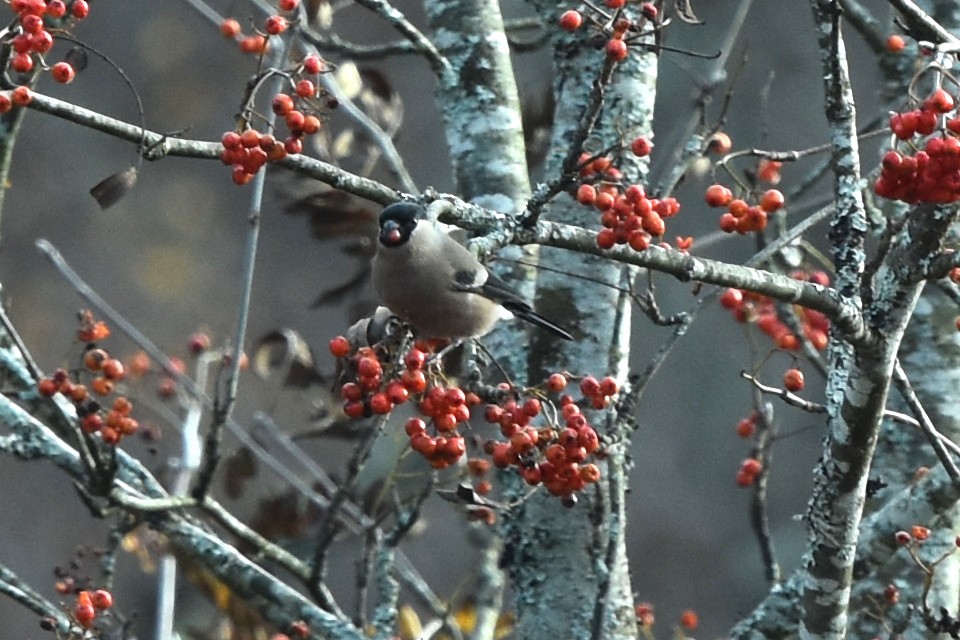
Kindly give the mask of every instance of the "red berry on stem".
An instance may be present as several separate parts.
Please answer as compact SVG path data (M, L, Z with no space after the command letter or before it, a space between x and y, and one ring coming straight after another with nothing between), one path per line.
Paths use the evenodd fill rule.
M313 75L314 74L319 74L323 67L322 59L315 55L307 55L303 61L303 69L304 73Z
M784 375L784 386L788 391L795 392L801 391L805 385L803 373L798 368L791 368L786 371Z
M75 71L69 63L65 62L57 62L51 69L51 74L55 81L59 83L66 84L72 82L75 77Z
M89 13L89 6L86 0L75 0L71 6L71 12L74 17L78 19L85 19Z
M762 196L760 203L760 208L769 213L776 211L783 207L785 199L782 193L776 189L767 190Z
M269 16L265 23L265 32L271 35L278 35L284 32L287 28L287 20L283 16L277 15Z
M113 604L113 597L109 590L100 589L94 592L91 596L91 601L94 607L101 610L110 608Z
M713 184L705 191L705 200L709 207L724 207L730 204L732 197L732 193L730 189L720 184Z
M627 57L629 52L628 47L624 41L620 39L611 39L606 43L605 50L606 56L611 60L618 62L625 60Z

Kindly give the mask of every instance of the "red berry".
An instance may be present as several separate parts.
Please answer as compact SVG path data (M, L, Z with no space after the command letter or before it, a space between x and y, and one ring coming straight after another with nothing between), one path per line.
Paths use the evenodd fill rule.
M625 4L625 0L604 0L604 4L609 8L618 9L622 8Z
M910 533L912 538L920 542L927 540L929 537L931 532L929 528L923 526L915 525L911 527L911 531Z
M955 106L955 101L952 95L942 88L937 88L924 102L924 108L931 110L938 113L945 113L953 110Z
M43 19L39 16L34 14L30 14L22 17L21 22L24 32L31 34L36 34L42 31L44 27Z
M74 17L78 19L82 19L86 18L89 12L89 6L86 0L75 0L71 6L71 12Z
M576 194L576 198L579 203L583 205L590 205L596 202L598 194L596 189L593 185L587 184L581 184L578 188Z
M910 543L912 538L909 532L903 531L898 531L895 535L895 539L898 544L903 545Z
M283 145L286 152L292 155L300 154L302 151L302 142L301 138L295 136L291 136L284 141Z
M559 21L560 27L566 31L573 32L581 27L583 20L582 14L575 10L568 10L561 15Z
M74 608L73 615L77 622L81 627L88 628L92 626L96 616L96 612L92 604L79 604Z
M278 15L273 15L268 17L265 23L265 32L271 35L278 35L284 32L288 25L285 17Z
M763 194L760 201L760 208L766 212L769 213L776 211L783 207L785 200L783 195L778 189L770 189Z
M358 374L362 377L368 378L381 375L382 369L380 362L373 357L360 357L357 368Z
M57 62L51 69L51 74L55 81L63 84L67 84L73 81L75 77L75 71L69 63L65 62Z
M616 243L617 238L616 234L612 229L604 228L597 233L597 245L602 249L611 249Z
M320 119L316 116L311 114L305 116L301 128L301 130L304 135L312 135L319 131L322 125Z
M756 433L756 424L754 420L750 418L744 418L737 423L736 431L738 436L744 438L750 438Z
M316 88L313 82L307 79L300 79L295 86L295 90L298 96L305 98L313 97L316 92Z
M784 386L788 391L795 392L801 391L805 386L803 374L798 368L791 368L786 371L784 375Z
M547 386L548 390L554 393L560 393L567 385L567 379L562 373L552 373L547 380Z
M641 9L642 14L646 19L651 21L656 19L658 14L658 10L654 4L650 2L646 2L642 4Z
M91 596L91 600L94 607L101 610L110 608L113 604L113 596L108 590L101 589L94 592Z
M41 378L37 384L37 389L39 394L46 397L51 397L57 393L58 393L60 385L57 382L50 378Z
M66 13L66 6L63 0L48 0L46 7L46 14L52 18L57 19L63 17Z
M590 398L596 396L600 393L600 383L594 376L586 376L581 380L580 387L581 392L585 397Z
M740 470L753 476L755 476L761 471L762 467L760 461L754 458L746 458L741 464Z
M619 390L618 384L614 378L609 375L600 381L600 393L605 396L612 396L617 394Z
M372 395L369 400L370 409L374 414L383 415L388 413L393 409L393 404L386 394L387 393L379 392Z
M629 52L627 45L623 40L614 38L606 42L605 52L608 59L618 62L624 61L627 57Z
M896 34L892 34L886 38L886 49L892 53L898 53L906 47L906 43L903 37Z
M10 61L10 67L15 71L19 73L27 73L32 69L34 64L32 56L28 53L20 53L13 56Z
M732 193L730 189L720 184L712 184L705 192L705 200L709 207L724 207L730 204L732 197Z
M299 4L299 0L279 0L278 5L279 8L284 11L292 11L296 9Z
M644 157L650 154L653 147L652 142L647 138L642 136L635 139L631 144L631 152L638 157Z
M262 54L266 51L267 45L267 39L263 35L257 34L253 34L240 39L240 48L242 52L250 54Z
M302 65L303 65L303 72L311 75L320 73L323 67L322 59L315 55L309 55L304 58Z
M202 353L210 348L211 343L210 336L202 332L198 332L190 335L188 342L188 347L191 353L196 354Z

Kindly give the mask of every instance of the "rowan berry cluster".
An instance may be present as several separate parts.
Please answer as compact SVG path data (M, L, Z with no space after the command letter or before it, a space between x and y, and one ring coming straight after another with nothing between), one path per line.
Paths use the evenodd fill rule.
M611 16L597 6L590 5L586 17L595 28L607 38L604 47L605 54L608 59L615 62L621 62L629 56L629 45L650 32L644 30L650 22L657 28L658 11L653 2L641 3L639 15L632 15L626 11L627 0L605 0L603 4L614 12ZM585 13L575 10L568 10L559 17L559 25L561 29L570 32L579 30L584 22Z
M84 629L88 629L92 627L98 615L109 609L113 606L113 597L111 592L104 589L93 591L82 590L77 593L76 602L72 611L72 616L77 625Z
M50 25L62 30L70 21L77 21L86 18L89 13L89 6L87 0L9 0L9 6L17 16L14 25L4 32L3 43L10 46L11 52L8 62L9 69L17 73L30 73L39 64L43 68L47 68L42 57L53 48L54 39L49 29ZM69 62L59 62L49 67L51 75L56 82L65 84L73 81L76 71ZM10 96L5 96L0 102L0 112L5 112L11 108Z
M574 505L576 493L600 478L599 468L588 460L600 451L599 437L571 395L560 395L558 412L547 396L561 394L568 384L567 376L556 372L540 387L519 391L503 383L496 390L497 401L486 405L483 414L486 422L498 425L503 440L494 437L483 444L483 451L490 459L475 457L468 460L467 469L477 480L476 491L482 495L490 492L491 484L482 477L493 465L499 468L515 467L529 485L543 484L551 494L563 497L565 504ZM344 365L346 381L340 388L344 414L353 418L387 414L400 404L415 401L419 415L407 419L404 427L412 449L425 457L434 469L443 469L457 463L467 452L467 442L459 429L468 427L472 408L481 403L479 396L446 382L438 372L428 372L428 358L435 346L425 341L416 341L398 364L391 364L375 347L354 348L346 337L339 336L330 341L329 350ZM606 408L620 390L613 377L600 380L588 375L580 381L583 403L596 409ZM545 402L552 411L544 411ZM541 425L533 424L539 418Z
M220 33L226 38L234 40L238 43L240 50L244 53L255 55L264 55L269 48L269 36L279 35L286 31L293 19L278 13L267 17L264 22L262 29L255 29L251 34L244 34L239 21L233 18L227 18L220 24ZM299 5L299 0L278 0L277 5L280 12L289 14L295 11Z
M922 202L945 203L960 201L960 114L956 113L956 98L943 88L938 88L929 95L918 108L891 115L889 126L898 143L883 156L881 174L874 184L874 190L879 196L912 204Z
M760 461L755 458L745 458L742 462L737 472L735 480L737 485L743 488L749 487L755 482L757 477L762 470L762 465Z
M526 483L532 486L542 485L553 495L561 497L565 506L574 506L577 492L600 479L600 469L588 459L601 453L599 437L571 394L562 394L559 399L561 425L549 419L544 426L536 427L531 422L543 413L543 402L535 396L509 398L501 404L488 404L483 413L487 423L498 425L501 434L506 440L490 439L483 446L496 468L516 467ZM590 375L581 380L580 387L584 402L598 409L605 407L619 390L616 382L612 377L599 381ZM564 374L554 373L548 379L545 386L548 392L559 395L569 382Z
M778 189L770 189L764 192L757 203L752 205L745 200L740 198L734 199L732 191L724 185L714 184L707 188L705 195L705 201L709 206L717 208L723 207L727 210L720 216L719 223L721 230L727 233L735 233L743 234L762 231L766 228L769 214L778 211L784 206L785 200L783 195Z
M223 147L219 157L225 165L232 166L232 180L239 185L246 184L267 162L280 160L289 155L302 153L304 138L320 131L324 113L337 105L316 83L317 76L329 70L325 62L315 55L307 55L300 63L286 73L289 80L289 92L281 92L272 97L271 107L274 113L282 119L288 133L282 141L271 132L260 132L251 126L247 118L244 131L227 131L220 140Z
M626 244L638 252L646 249L655 238L661 238L666 232L666 219L673 217L680 211L680 204L673 196L660 199L648 197L642 185L634 184L623 187L622 174L608 157L593 158L588 154L582 154L580 161L580 183L574 195L580 204L594 207L600 214L601 229L596 237L599 248L608 249L618 244ZM630 148L639 155L647 155L652 147L646 138L636 138ZM689 239L679 239L678 248L688 249L693 241Z
M37 391L42 396L51 397L59 393L73 403L80 421L80 428L85 433L91 434L98 433L104 443L112 445L119 443L122 438L138 431L139 422L131 416L133 404L125 395L116 395L110 402L110 396L114 394L115 385L125 377L126 373L123 363L97 344L110 336L110 330L104 322L95 320L89 311L82 311L80 315L80 327L76 335L85 346L81 368L72 374L64 369L58 369L51 376L41 378L37 383ZM81 383L81 378L89 378L88 384Z
M761 294L733 288L724 291L720 297L720 305L730 311L737 322L755 324L760 331L772 339L778 348L789 351L797 351L800 347L800 340L780 318L777 312L776 303L770 298ZM828 342L829 320L823 313L796 305L793 308L805 336L817 351L826 348ZM797 271L791 274L794 279L812 282L826 287L829 283L829 277L824 271L809 272Z

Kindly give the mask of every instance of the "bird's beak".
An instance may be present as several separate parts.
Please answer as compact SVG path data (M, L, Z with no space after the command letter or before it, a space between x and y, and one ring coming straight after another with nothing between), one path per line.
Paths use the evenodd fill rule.
M385 222L381 227L379 237L381 244L391 247L399 245L402 241L403 238L400 226L396 221L390 220Z

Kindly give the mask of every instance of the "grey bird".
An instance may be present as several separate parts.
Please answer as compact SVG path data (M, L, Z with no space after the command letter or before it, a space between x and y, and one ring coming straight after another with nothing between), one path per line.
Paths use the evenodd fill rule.
M430 338L463 339L482 336L491 331L498 320L511 314L567 340L574 339L568 332L541 316L508 285L485 267L462 245L448 235L436 221L426 218L424 207L412 203L402 202L387 206L380 214L377 252L372 263L373 284L383 304L404 321L420 336Z

